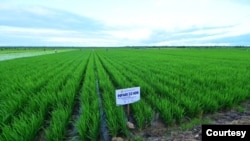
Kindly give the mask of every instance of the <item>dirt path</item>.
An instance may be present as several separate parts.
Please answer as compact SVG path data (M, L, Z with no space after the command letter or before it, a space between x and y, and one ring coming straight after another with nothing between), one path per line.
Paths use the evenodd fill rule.
M161 123L163 122L155 122L151 127L146 129L143 131L135 133L134 136L141 136L140 140L149 141L201 141L201 135L202 131L201 129L201 125L194 126L194 127L190 129L185 131L181 131L180 128L176 127L171 127L171 129L166 127ZM203 119L209 119L209 124L239 124L250 125L250 100L247 101L238 106L230 110L220 111L213 114L203 116L202 120Z

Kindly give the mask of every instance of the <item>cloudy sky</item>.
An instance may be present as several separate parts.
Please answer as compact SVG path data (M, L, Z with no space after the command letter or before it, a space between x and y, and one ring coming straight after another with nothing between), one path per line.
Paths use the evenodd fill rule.
M0 46L88 46L120 46L169 45L250 45L250 0L0 0Z

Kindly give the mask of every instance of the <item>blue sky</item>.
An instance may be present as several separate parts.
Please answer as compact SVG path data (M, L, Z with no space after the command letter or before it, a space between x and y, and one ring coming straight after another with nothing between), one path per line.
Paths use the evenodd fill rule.
M42 0L1 0L0 5L0 46L128 46L177 45L250 45L250 1L246 0Z

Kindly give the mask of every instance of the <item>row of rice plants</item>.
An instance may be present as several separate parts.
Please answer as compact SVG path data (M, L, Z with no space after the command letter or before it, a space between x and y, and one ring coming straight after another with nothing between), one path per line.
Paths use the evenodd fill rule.
M118 135L128 136L129 132L126 126L126 116L122 106L116 106L115 99L115 89L110 79L110 77L105 70L102 65L98 57L95 54L95 65L97 69L97 77L99 82L100 90L101 95L104 108L104 110L107 120L107 124L110 136L114 137Z
M81 107L80 110L80 116L75 125L77 127L77 131L79 135L79 139L83 141L88 140L98 140L100 133L100 127L101 121L100 117L99 104L97 92L96 81L94 67L94 57L93 52L91 56L92 57L90 57L85 76L82 88L82 91L79 98Z
M61 103L64 106L57 106L59 107L63 107L66 109L70 106L72 102L67 102L69 98L72 94L72 90L64 92L64 93L57 90L72 89L77 84L70 85L70 80L67 84L69 85L64 84L65 79L69 79L71 77L70 75L76 68L76 66L80 66L81 70L84 66L79 64L85 63L79 58L77 62L73 63L67 67L60 73L54 77L50 78L49 85L47 85L30 100L27 107L25 109L20 115L13 118L13 122L8 125L3 125L2 132L1 137L0 135L1 140L33 140L44 123L48 116L52 118L52 123L59 120L55 117L64 118L68 116L61 116L64 112L55 112L60 110L54 110L56 106L60 104L53 104L56 103L60 103L59 101L66 101ZM81 56L78 53L77 57L73 57L72 55L68 56L75 60ZM55 132L50 132L52 133L46 134L49 140L49 135ZM34 123L31 130L30 123ZM61 67L57 68L54 68L55 71ZM45 71L43 70L36 70L39 71ZM63 58L60 58L63 62ZM59 93L62 93L60 97ZM55 116L59 114L60 116ZM53 128L48 128L49 130ZM46 72L43 73L46 75ZM70 114L65 114L68 115ZM54 125L56 124L51 124ZM51 127L53 126L48 126ZM56 131L59 132L61 131Z
M153 118L153 110L144 100L144 99L139 100L141 101L131 104L132 112L131 114L134 118L136 122L138 129L141 130L146 127L150 125ZM99 56L99 60L100 59L103 66L108 73L111 78L112 80L113 78L113 82L117 84L116 89L121 89L125 88L134 87L138 85L134 83L133 83L126 78L123 74L122 71L117 68L116 68L109 63L105 58L106 57Z

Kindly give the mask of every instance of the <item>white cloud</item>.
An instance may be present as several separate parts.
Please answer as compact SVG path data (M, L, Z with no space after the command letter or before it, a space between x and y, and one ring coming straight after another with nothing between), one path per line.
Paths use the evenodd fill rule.
M34 7L27 7L25 10L29 12L37 15L46 16L53 16L56 14L54 12L46 8L37 6L32 6Z
M86 37L69 37L66 36L62 37L50 37L45 39L44 41L48 42L49 43L54 43L52 44L56 43L60 45L78 46L117 46L119 43L118 44L117 40L112 39L108 38L104 39L102 38L98 38L92 37L94 38Z
M0 9L9 9L13 8L13 5L8 4L4 3L0 3Z
M104 32L104 33L108 33L107 34L117 38L123 39L134 40L140 40L145 39L149 37L150 37L151 33L151 31L146 29L130 29L126 30L113 30Z
M57 35L72 34L70 35L74 34L72 35L76 34L80 34L77 31L67 30L52 29L44 28L29 28L21 27L5 26L0 26L0 31L2 34L6 34L6 35L10 34L11 36L11 34L23 36L27 35L34 36L44 36Z

